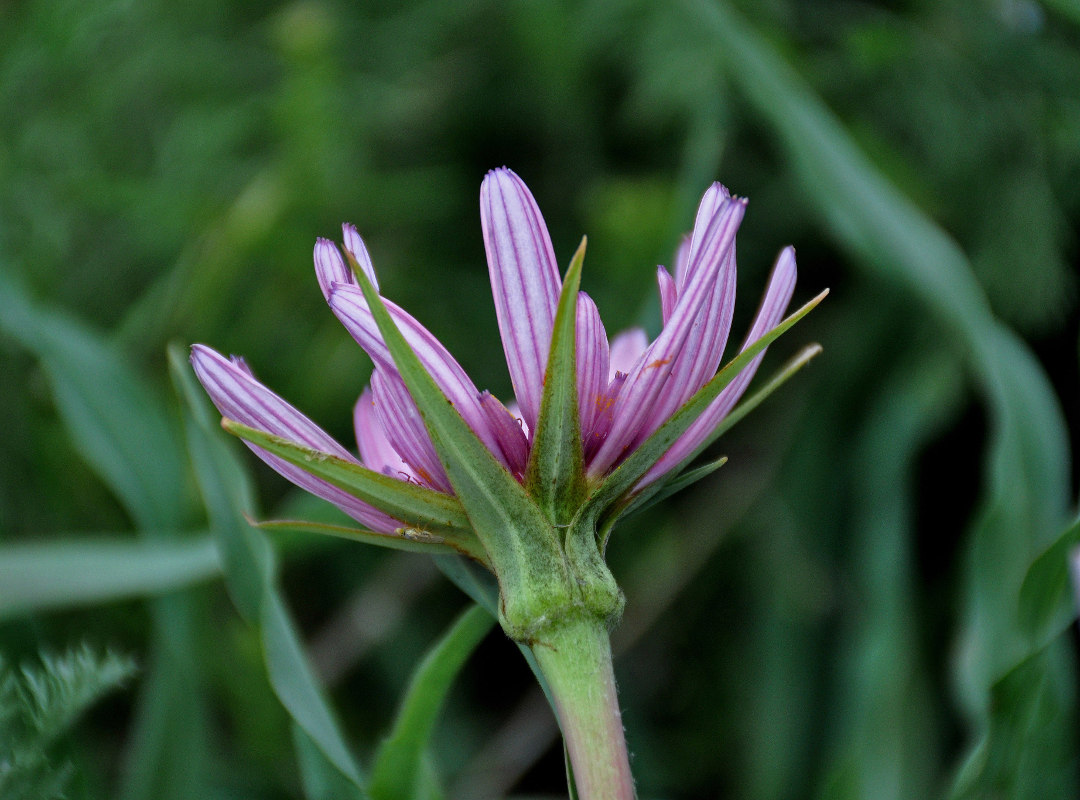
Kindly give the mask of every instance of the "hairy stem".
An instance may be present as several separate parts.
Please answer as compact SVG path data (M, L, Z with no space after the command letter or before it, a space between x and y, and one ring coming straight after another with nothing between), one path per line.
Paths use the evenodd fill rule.
M603 621L582 613L545 632L532 649L549 684L556 705L580 800L633 800L635 795L613 673L609 636Z

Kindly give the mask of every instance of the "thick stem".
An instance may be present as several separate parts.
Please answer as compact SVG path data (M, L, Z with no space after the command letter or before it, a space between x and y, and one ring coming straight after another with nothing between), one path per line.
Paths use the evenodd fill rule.
M583 614L567 620L553 629L545 630L539 641L533 645L533 651L554 697L565 742L573 769L578 796L582 800L633 800L635 795L615 685L608 632L602 620Z

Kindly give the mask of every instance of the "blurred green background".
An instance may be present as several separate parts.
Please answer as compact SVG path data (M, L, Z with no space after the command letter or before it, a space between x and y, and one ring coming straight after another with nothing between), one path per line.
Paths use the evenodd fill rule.
M245 356L261 379L348 443L353 403L371 366L326 308L312 274L311 246L352 220L367 240L386 295L413 312L451 349L479 386L510 395L485 269L476 198L485 170L507 164L534 190L564 266L583 232L590 237L583 286L597 301L610 334L633 323L659 327L654 265L668 262L710 180L751 198L740 236L738 332L747 328L775 254L788 242L799 252L798 304L830 286L830 298L771 351L766 373L808 341L821 341L825 354L716 446L732 460L710 479L618 527L608 555L628 597L615 664L641 798L777 798L1068 797L1077 796L1076 637L1061 565L1077 488L1070 454L1077 443L1077 226L1080 219L1080 5L1074 0L547 2L436 0L412 3L28 0L0 5L0 545L0 654L16 665L84 642L133 656L140 672L54 745L53 762L74 765L70 797L279 798L302 796L289 720L269 686L256 629L242 622L213 567L192 568L193 587L147 602L167 584L131 588L122 599L64 596L67 572L17 589L2 564L16 543L154 539L190 543L208 524L181 432L181 405L169 376L166 344L202 342ZM275 533L283 592L351 745L364 762L386 729L411 668L467 600L424 557ZM483 642L452 691L431 747L449 797L542 796L566 792L554 722L518 652L497 632ZM245 454L264 516L332 516ZM123 373L77 372L95 361L64 349L70 326L117 357ZM133 445L116 470L92 455L112 413ZM102 418L73 418L80 390L113 396ZM163 500L155 513L133 510L125 473ZM141 437L135 426L149 413L164 431Z

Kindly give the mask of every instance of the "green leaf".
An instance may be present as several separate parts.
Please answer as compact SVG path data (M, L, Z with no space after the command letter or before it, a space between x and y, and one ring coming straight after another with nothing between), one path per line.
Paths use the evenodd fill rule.
M96 604L127 598L164 593L218 576L221 571L221 563L214 541L205 536L196 540L174 541L135 541L113 537L0 546L0 619L31 611Z
M1080 519L1078 519L1032 563L1025 576L1021 586L1019 599L1021 620L1027 629L1035 632L1036 638L1046 641L1057 636L1077 618L1077 610L1070 578L1068 562L1071 553L1080 542Z
M418 408L453 487L487 553L501 588L500 620L513 639L528 639L532 622L545 616L552 607L571 604L571 583L557 534L543 513L470 428L419 361L393 321L380 297L361 270L357 277L376 324L400 374Z
M271 687L304 735L296 738L298 758L306 775L323 767L336 771L340 778L331 781L335 786L351 786L351 792L338 791L337 797L362 798L362 779L308 663L291 620L277 590L275 558L264 536L250 526L243 515L252 507L251 492L239 460L235 457L205 398L196 385L179 347L169 351L174 379L186 401L185 425L192 459L214 533L225 556L226 577L233 599L244 618L260 630ZM315 756L305 747L309 744L319 750Z
M992 429L983 502L968 542L961 657L955 661L960 701L974 723L971 765L981 763L978 781L963 785L964 792L1038 797L1042 771L1054 765L1040 763L1040 748L1023 746L1028 740L1021 725L995 704L994 689L1000 679L1031 656L1039 640L1018 615L1023 582L1032 561L1050 545L1067 523L1069 502L1068 433L1051 385L1027 346L994 318L967 259L951 238L882 176L802 78L725 3L688 3L695 22L710 34L730 67L728 73L778 134L800 180L840 243L856 254L855 264L906 290L932 312L949 339L963 346L986 397ZM993 752L1004 745L1022 749L1023 757L1009 758L1008 791L1001 791L1003 778L989 761L978 762L977 754ZM1071 695L1062 693L1057 702L1070 713L1046 719L1063 739L1076 729ZM1054 691L1066 685L1045 675L1029 684L1033 693L1048 687ZM1031 670L1049 670L1050 661L1034 660ZM1065 795L1076 795L1075 785Z
M122 800L187 800L194 795L204 796L209 790L208 714L202 692L202 663L195 615L189 597L177 595L162 597L151 604L154 625L147 663L139 689L133 724L127 738L120 796Z
M550 351L545 374L540 409L526 476L526 490L554 524L569 524L585 493L583 455L577 397L576 340L577 302L586 243L583 238L566 274L555 317Z
M838 679L845 687L845 703L836 711L827 771L830 785L820 796L843 800L873 796L886 800L933 796L937 787L935 772L942 746L934 721L936 702L924 654L920 649L918 573L916 547L918 521L914 512L919 459L927 446L954 425L966 394L953 354L916 348L913 358L904 359L890 374L882 375L875 395L866 399L866 421L850 435L854 485L851 491L850 524L858 534L846 549L845 574L850 575L851 606L859 611L846 616L832 657L841 668ZM883 785L880 775L891 776ZM792 764L789 777L799 769Z
M37 306L4 270L0 270L0 331L36 355L49 380L57 407L82 457L115 494L138 525L152 532L182 528L186 516L185 481L180 443L175 427L161 401L101 337L66 315Z
M345 745L337 725L319 689L311 668L304 654L292 623L284 604L276 592L268 590L265 595L261 624L265 660L271 685L285 708L310 739L317 744L322 754L348 781L354 789L353 797L362 797L360 773L352 756Z
M1030 798L1034 799L1074 797L1078 738L1075 723L1075 678L1071 654L1058 647L1052 646L1036 650L994 682L990 690L994 711L988 722L988 731L971 751L958 773L950 797L959 800L980 800L986 797Z
M725 455L700 466L677 475L665 483L661 483L656 487L656 491L650 493L647 489L634 497L625 510L619 514L620 518L643 511L668 498L715 472L729 460Z
M381 747L372 768L369 792L375 800L409 800L416 796L417 782L423 771L424 756L437 716L453 681L471 653L492 628L494 620L485 609L474 606L463 613L419 665L411 680L390 735Z
M147 539L168 540L185 527L188 510L183 453L175 426L163 403L102 337L66 315L35 305L4 269L0 271L0 329L36 355L48 377L59 414L83 459L112 491ZM128 762L120 795L125 800L167 800L202 791L206 780L206 722L193 624L195 618L189 597L173 595L153 599L150 605L152 620L150 667L146 670L126 751Z
M317 477L371 504L404 523L400 533L379 533L348 528L338 528L338 533L351 530L357 532L366 543L412 551L437 550L461 553L485 564L486 558L483 547L471 528L458 500L443 493L412 484L322 452L225 418L220 424L225 430L271 452Z
M291 727L294 745L300 770L302 786L306 800L340 800L344 798L367 798L366 794L358 792L356 785L348 780L334 765L330 763L318 745L304 730L298 723L294 722Z

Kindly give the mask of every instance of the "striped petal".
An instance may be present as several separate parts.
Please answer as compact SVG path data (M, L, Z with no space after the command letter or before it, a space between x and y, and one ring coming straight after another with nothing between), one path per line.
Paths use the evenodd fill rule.
M654 416L653 411L672 371L672 364L680 353L703 307L708 302L745 210L745 201L725 198L719 202L716 214L710 221L696 248L692 242L687 272L687 281L670 320L661 333L630 371L615 401L611 430L590 464L590 474L598 476L623 458L625 454L656 429L663 420ZM667 386L668 391L682 391L682 386Z
M495 397L490 392L484 391L480 398L481 405L488 417L491 428L498 438L501 451L507 462L511 472L519 481L523 479L527 466L529 450L529 443L519 420Z
M415 479L415 475L391 444L377 418L372 390L368 387L363 391L354 407L354 427L359 451L362 463L370 469L387 475L401 477L406 480Z
M543 382L561 284L560 276L547 228L534 198L519 177L508 169L502 168L488 173L481 187L480 206L482 227L498 323L513 387L525 421L531 430L535 428L543 389Z
M608 382L612 381L618 373L626 375L648 347L649 343L646 333L642 328L634 327L616 335L611 343Z
M587 438L592 429L593 421L605 401L609 366L609 348L606 333L596 305L585 292L578 292L576 327L576 350L577 394L582 438Z
M690 236L688 235L682 237L676 251L675 264L675 276L676 286L684 285L686 269L688 264L690 248Z
M391 445L401 456L421 484L443 492L452 493L452 488L418 410L399 375L395 372L385 373L378 369L372 373L371 383L376 419L384 431Z
M694 322L683 346L673 365L668 382L669 391L665 391L657 402L652 414L658 426L680 407L714 375L719 367L730 330L735 303L736 277L735 248L733 244L724 260L718 277L708 299Z
M679 464L694 451L733 408L748 386L765 354L765 350L751 361L717 397L706 410L672 446L642 480L638 487L648 484ZM794 248L788 247L782 251L774 267L768 286L753 324L740 350L744 349L780 323L794 291L797 275Z
M676 283L680 293L683 292L694 271L704 263L700 257L710 223L724 204L731 200L731 195L727 188L716 181L706 190L699 205L685 254L685 259L676 273ZM676 254L678 263L680 254Z
M479 400L480 393L459 364L433 335L404 310L389 301L384 301L395 323L425 368L471 428L498 459L509 468ZM368 354L386 377L397 374L397 370L359 287L339 284L333 288L329 305L353 337Z
M666 326L676 305L678 295L674 278L670 274L663 266L658 266L657 271L657 277L663 324Z
M235 364L204 345L193 345L191 360L196 375L223 416L249 426L287 439L301 445L356 463L357 459L308 418L253 378L246 366ZM248 444L250 449L277 472L298 486L334 504L351 517L375 531L389 533L400 527L400 523L340 489L255 446Z
M586 468L590 468L593 459L608 435L613 423L614 402L626 380L627 376L625 372L617 371L613 376L595 411L591 426L591 432L587 437L583 437L584 452Z
M349 223L343 223L342 227L344 248L347 252L364 272L376 290L380 289L372 262L367 249L355 226Z
M329 240L321 237L316 240L313 257L316 275L320 288L324 297L328 302L334 284L348 284L355 283L355 279L350 269L344 260L336 244Z

